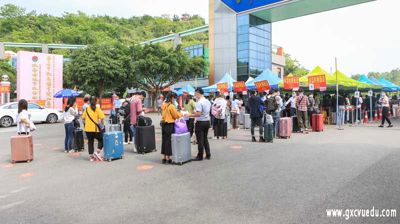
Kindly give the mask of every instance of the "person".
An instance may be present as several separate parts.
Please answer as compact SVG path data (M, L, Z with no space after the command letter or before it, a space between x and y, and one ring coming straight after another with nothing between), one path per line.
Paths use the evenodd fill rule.
M310 94L309 94L308 98L309 102L308 107L308 111L309 125L312 126L312 119L311 119L313 114L315 113L314 110L315 105L315 101L312 93Z
M292 96L286 101L285 106L290 106L290 117L292 117L296 115L296 102L297 96L296 92L293 92Z
M184 107L184 109L187 113L192 114L193 114L196 108L196 104L193 99L191 95L188 95L185 100ZM186 121L188 129L190 133L191 138L192 137L194 132L194 118L190 118Z
M303 90L299 90L299 95L296 102L297 110L297 115L299 126L301 130L301 132L308 134L308 116L307 112L309 101L307 96L305 95Z
M131 98L130 107L130 126L133 136L134 140L136 137L136 129L138 116L142 114L143 110L143 107L142 102L145 96L144 92L140 92L139 90L135 90ZM134 146L136 144L135 142Z
M163 156L162 163L165 164L168 162L170 165L172 162L171 158L172 154L172 142L171 138L173 133L175 133L174 124L176 120L182 117L182 113L178 112L176 107L174 103L176 101L177 97L176 93L170 92L167 96L165 101L162 106L162 118L161 122L162 130L162 142L161 153Z
M259 141L261 142L265 142L263 135L263 121L262 121L264 113L265 108L263 102L259 96L257 96L255 91L250 91L249 107L250 111L251 124L251 128L252 142L256 142L257 141L255 135L255 127L258 126L259 128L259 136L260 134Z
M124 144L132 144L133 140L133 135L132 131L130 127L130 103L127 99L126 101L124 101L120 109L120 113L123 117L123 122L124 140Z
M89 159L92 163L95 160L94 155L94 139L97 139L98 143L97 151L96 152L96 157L100 153L103 148L103 138L102 127L104 127L104 120L105 116L102 110L98 107L97 106L97 99L95 96L91 96L89 102L90 100L90 104L89 106L85 111L82 116L85 125L84 129L86 133L88 140L88 145Z
M238 116L240 114L240 110L239 103L241 101L238 100L236 95L234 95L233 100L231 102L231 113L232 127L235 131L235 129L239 129L239 125Z
M89 105L90 97L90 95L85 95L84 100L83 99L84 103L82 107L82 113L84 113L84 111L85 111L88 106L89 108L90 103Z
M345 105L346 112L345 113L345 123L352 122L352 117L351 119L352 114L350 114L351 106L350 99L348 94L346 94L345 97L344 101Z
M113 101L113 109L112 109L110 118L113 124L118 124L119 122L119 110L122 105L122 102L120 100L118 95L114 93L112 97Z
M279 132L279 127L280 111L283 104L282 100L280 96L280 93L277 89L277 91L271 90L270 93L267 98L266 102L266 109L267 113L271 115L273 118L274 131L274 135L275 137L278 136Z
M227 130L230 130L232 128L231 117L231 111L232 107L231 106L232 104L230 100L230 96L226 96L225 99L227 104L226 105L225 121Z
M341 94L339 94L338 97L338 107L339 111L337 113L336 122L338 126L339 130L343 130L343 126L345 121L345 108L346 110L345 104L345 100Z
M212 106L212 114L214 117L215 128L214 129L214 135L217 139L221 138L219 137L224 138L225 135L224 130L225 132L224 126L225 126L224 122L226 117L226 111L227 103L222 94L218 92L216 94L216 98L213 105Z
M206 159L211 159L211 155L210 146L208 140L208 133L210 126L210 119L211 103L204 96L204 91L200 88L196 88L195 95L197 99L196 108L195 113L186 116L191 117L196 117L195 132L198 144L198 153L194 161L203 161L203 156L204 150L206 153Z
M284 109L283 107L282 113L282 117L290 117L290 110L291 106L290 103L287 103L289 100L291 96L290 97L288 93L286 93L283 99Z
M379 102L382 106L382 118L381 125L378 127L384 127L385 120L386 121L387 121L389 125L386 127L390 128L393 127L393 126L388 116L389 116L389 110L390 108L389 99L386 94L386 93L383 92L379 101Z
M76 104L75 99L71 98L69 98L63 114L65 131L64 150L65 153L70 153L74 152L74 128L75 130L74 124L74 120L77 118L78 114L77 110L74 108L76 108Z
M17 134L20 135L29 135L30 131L30 124L31 126L30 119L30 115L28 112L28 104L26 100L25 99L21 99L18 103L18 114L16 119L17 127Z

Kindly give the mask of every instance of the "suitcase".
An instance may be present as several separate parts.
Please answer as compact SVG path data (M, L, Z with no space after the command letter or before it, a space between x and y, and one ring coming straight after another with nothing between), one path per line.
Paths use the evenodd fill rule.
M279 137L284 138L290 138L292 134L293 125L292 123L292 119L290 118L284 117L286 118L280 118L279 123Z
M244 128L246 129L250 129L251 125L251 123L250 114L245 114L244 117Z
M263 125L264 131L264 137L265 141L271 143L273 142L274 126L273 124L264 123Z
M292 132L299 133L301 130L298 123L298 119L297 116L293 116L292 119L292 126L293 124Z
M337 120L336 122L337 118L336 115L337 117L336 112L332 112L331 115L330 120L330 124L335 125L337 124Z
M244 124L245 116L245 112L243 111L241 111L239 115L239 124L242 125Z
M104 159L108 161L111 161L115 159L122 159L124 154L123 137L123 132L119 131L117 132L108 132L104 133L103 137L104 147Z
M313 114L312 117L312 130L316 132L322 132L324 128L323 115L321 114Z
M84 139L83 130L81 129L75 129L74 132L74 148L75 150L80 152L84 150Z
M149 126L137 126L136 129L135 146L136 144L137 153L143 154L148 153L155 151L156 151L155 136L155 129L153 125Z
M12 163L19 162L29 162L33 160L33 142L32 135L19 135L17 136L12 136L10 142L11 140L11 161Z
M171 158L173 163L181 165L187 162L190 162L192 157L191 152L191 142L190 133L186 133L182 134L172 134L172 158Z

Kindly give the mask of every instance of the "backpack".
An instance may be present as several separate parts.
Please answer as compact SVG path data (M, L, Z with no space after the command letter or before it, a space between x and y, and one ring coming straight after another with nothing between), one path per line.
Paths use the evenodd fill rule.
M276 97L274 96L269 98L266 101L266 111L269 112L273 112L277 110L279 106L276 100Z
M214 102L212 109L211 114L212 112L212 114L215 118L220 119L222 118L222 106L215 103Z
M141 116L138 116L137 122L137 126L151 126L152 124L152 120L151 118L140 115Z

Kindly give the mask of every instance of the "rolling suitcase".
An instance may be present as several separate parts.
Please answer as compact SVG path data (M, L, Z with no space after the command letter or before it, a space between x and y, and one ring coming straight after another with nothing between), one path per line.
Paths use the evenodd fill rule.
M264 138L266 142L272 143L273 141L274 130L274 126L273 124L265 123L263 124L264 132Z
M290 118L284 117L286 118L280 118L279 123L279 137L284 138L290 138L292 134L293 125L292 122L292 118Z
M84 150L84 141L83 130L78 128L74 130L74 150L78 151L80 152Z
M143 154L148 153L155 151L156 151L155 136L155 129L153 125L149 126L137 126L136 129L135 146L136 144L137 153Z
M239 118L239 124L242 125L244 124L245 114L245 112L244 111L240 111Z
M17 136L12 136L10 142L11 140L11 161L12 163L19 162L29 162L33 160L33 142L32 135L19 135Z
M301 130L298 123L298 119L297 116L293 116L292 119L292 123L293 127L292 132L299 133Z
M312 130L316 132L322 132L324 128L323 115L321 114L313 114L312 117Z
M245 114L244 117L244 128L246 129L250 129L251 125L251 123L250 114Z
M112 161L114 159L122 159L124 154L123 137L123 133L120 131L116 132L108 132L104 133L103 137L104 147L104 159L108 161Z
M331 114L330 121L331 126L332 125L336 125L338 123L336 121L337 119L336 115L337 117L336 112L332 112Z
M191 153L191 140L189 131L188 133L180 134L172 134L172 160L174 164L178 164L181 165L187 162L191 161L192 156Z

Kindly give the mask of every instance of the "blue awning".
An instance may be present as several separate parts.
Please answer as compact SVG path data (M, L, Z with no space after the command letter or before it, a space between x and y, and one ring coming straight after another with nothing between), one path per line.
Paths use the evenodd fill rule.
M279 84L281 81L277 74L273 73L271 70L267 69L266 69L258 76L253 80L248 83L246 83L246 85L249 90L253 90L256 89L255 82L264 81L264 80L268 81L269 84L272 89L277 89L279 88Z
M233 79L229 73L225 73L225 74L221 80L215 84L207 87L204 87L203 90L205 93L216 92L218 91L217 86L217 84L222 83L228 83L228 91L233 91L233 83L237 81Z

